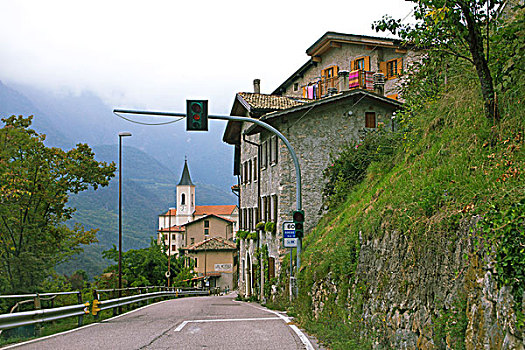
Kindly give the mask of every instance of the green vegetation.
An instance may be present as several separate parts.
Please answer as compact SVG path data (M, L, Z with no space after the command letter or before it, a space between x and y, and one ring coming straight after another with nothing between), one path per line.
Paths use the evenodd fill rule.
M165 273L168 269L168 257L163 247L158 245L152 238L149 247L141 249L132 249L122 253L122 271L123 287L156 286L166 285L166 280ZM193 276L188 267L184 267L184 259L172 257L170 261L170 265L171 285L181 286L185 285L183 281L192 278ZM116 288L118 281L116 277L118 274L118 250L114 245L111 249L103 252L103 257L117 262L117 264L107 267L104 271L106 274L111 273L111 277L105 280L105 288ZM99 284L104 279L98 278Z
M43 142L45 137L30 129L32 117L12 116L1 120L5 124L0 132L0 289L5 293L34 291L41 286L56 264L75 253L81 251L80 245L95 241L96 229L87 230L79 224L68 227L64 224L72 217L74 209L67 206L69 195L78 193L91 187L96 190L100 186L107 186L114 175L115 165L95 161L93 151L84 143L66 152L58 148L47 148Z
M524 111L525 81L521 67L525 66L523 55L516 55L516 49L523 48L525 30L523 9L519 9L513 20L493 30L488 64L495 77L495 89L500 119L486 118L486 99L478 88L479 78L473 65L444 54L434 55L431 51L417 72L407 73L403 96L407 103L396 117L396 133L387 135L379 131L368 136L358 148L356 144L350 144L325 172L330 182L325 192L330 210L320 223L304 240L303 266L299 278L300 296L292 309L305 329L313 332L333 349L370 348L373 341L387 347L389 343L383 343L386 330L386 315L377 315L367 320L363 314L363 305L372 298L367 281L355 279L361 242L379 238L387 233L398 232L414 249L414 262L435 249L437 242L456 242L461 224L476 216L485 218L478 228L479 240L494 248L498 283L511 287L517 302L524 285L524 213L525 185ZM436 317L433 330L435 344L442 344L447 339L459 347L465 340L466 310L464 297L457 295L453 307L445 309ZM378 287L385 287L390 283L389 276L378 276ZM408 288L407 284L397 286L401 291ZM518 324L523 321L523 315L518 314Z

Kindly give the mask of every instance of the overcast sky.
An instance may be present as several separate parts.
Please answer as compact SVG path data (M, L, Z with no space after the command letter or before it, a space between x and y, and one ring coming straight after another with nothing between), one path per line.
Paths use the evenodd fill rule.
M186 98L201 98L210 99L210 113L229 113L235 93L241 91L252 91L253 78L260 78L262 93L269 93L308 60L305 50L327 31L380 36L387 33L375 33L371 28L371 23L386 14L399 18L405 17L412 10L412 4L401 0L335 1L295 1L277 0L255 1L175 1L93 0L89 1L27 0L0 0L0 80L7 84L14 83L28 84L62 93L69 92L93 91L112 107L124 107L157 110L184 111Z

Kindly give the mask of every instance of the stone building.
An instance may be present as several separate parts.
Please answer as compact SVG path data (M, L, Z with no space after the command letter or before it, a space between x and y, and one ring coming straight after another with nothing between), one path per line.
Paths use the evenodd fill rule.
M398 99L396 83L403 67L411 60L411 53L396 40L327 32L308 49L309 61L287 79L270 95L260 93L260 81L254 80L254 93L237 93L230 115L257 118L270 124L281 132L291 144L298 156L302 177L302 205L306 216L305 226L306 232L316 225L322 214L323 171L329 164L331 154L336 155L346 143L362 138L366 131L374 130L381 124L392 130L394 113L402 104ZM280 268L280 262L286 251L282 246L282 222L291 220L291 213L295 209L296 187L295 168L286 146L274 135L252 123L229 121L223 136L223 141L235 146L234 175L240 175L239 191L240 199L240 230L254 231L258 222L274 222L276 229L272 232L260 232L257 241L243 240L240 245L240 259L239 290L241 295L255 294L252 270L257 247L267 246L270 269L278 275ZM262 286L266 277L260 276Z
M185 161L181 179L176 188L176 202L177 208L171 208L166 212L159 215L158 222L158 240L159 244L163 241L168 248L167 253L173 255L178 255L182 247L187 246L189 241L186 232L186 224L194 221L198 221L211 216L215 217L210 220L214 222L218 218L229 223L228 227L229 233L225 229L215 236L228 239L232 239L232 234L238 230L238 209L237 205L196 205L195 186L191 179L187 161ZM195 243L204 240L204 235ZM203 225L207 221L202 221Z

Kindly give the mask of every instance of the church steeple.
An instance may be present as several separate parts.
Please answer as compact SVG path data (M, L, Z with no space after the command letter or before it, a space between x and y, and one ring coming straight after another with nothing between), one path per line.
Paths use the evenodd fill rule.
M188 167L187 162L187 160L185 160L185 162L181 179L178 185L178 186L185 185L194 186L194 184L192 183Z
M189 170L186 158L180 182L176 187L176 196L177 216L176 220L178 225L185 224L193 219L193 214L195 210L195 186L191 179Z

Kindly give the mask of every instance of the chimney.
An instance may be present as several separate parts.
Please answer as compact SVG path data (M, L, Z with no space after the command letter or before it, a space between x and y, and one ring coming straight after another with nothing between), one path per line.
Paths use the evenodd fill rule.
M373 80L374 92L379 95L384 95L385 78L384 74L380 73L376 73L374 74L373 75Z
M348 91L349 89L349 71L345 70L341 70L338 72L339 82L339 91L341 92Z
M254 93L260 94L260 79L254 79L253 83L254 87Z

